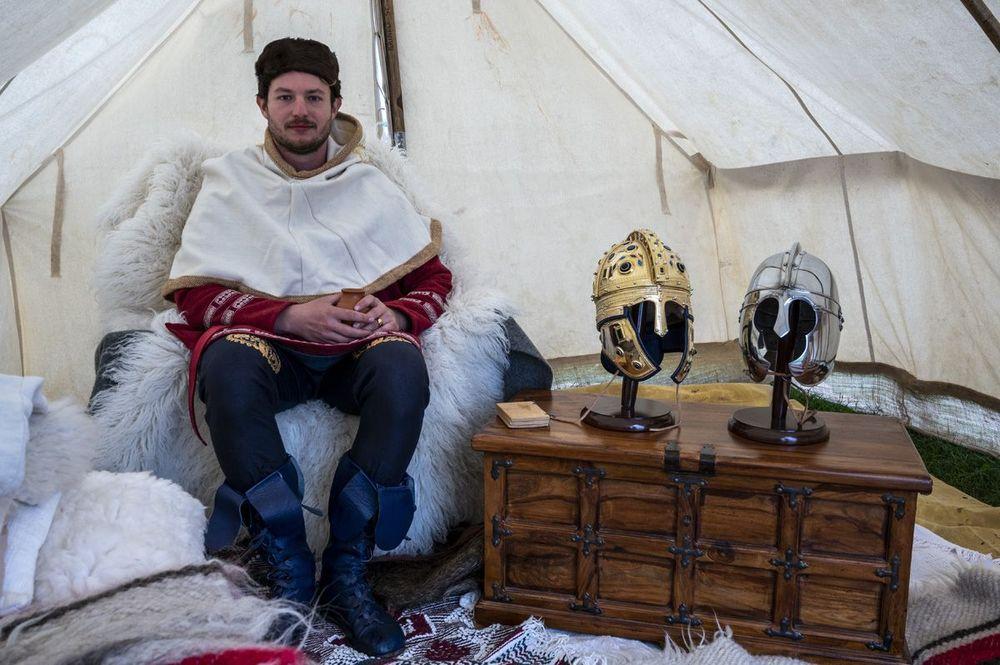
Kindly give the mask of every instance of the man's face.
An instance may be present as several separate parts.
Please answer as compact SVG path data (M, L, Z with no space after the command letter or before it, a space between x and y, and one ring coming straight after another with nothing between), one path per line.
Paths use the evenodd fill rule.
M272 80L266 101L257 96L257 103L268 122L268 127L273 138L278 145L296 154L310 154L323 146L330 133L332 120L343 102L340 98L330 101L330 87L320 78L308 73L292 71L284 73Z

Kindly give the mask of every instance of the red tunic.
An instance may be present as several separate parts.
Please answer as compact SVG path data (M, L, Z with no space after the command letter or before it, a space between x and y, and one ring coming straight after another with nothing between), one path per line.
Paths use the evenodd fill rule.
M282 311L294 302L251 295L217 284L206 285L174 291L170 296L187 323L167 324L167 328L189 348L193 350L204 333L210 328L235 326L255 328L273 334L275 322ZM389 307L405 314L410 322L408 333L415 338L431 326L444 311L445 302L452 287L452 274L438 258L434 257L388 287L374 294L380 300ZM343 352L367 340L362 340L341 344L307 342L296 338L279 335L284 343L308 352L323 355Z

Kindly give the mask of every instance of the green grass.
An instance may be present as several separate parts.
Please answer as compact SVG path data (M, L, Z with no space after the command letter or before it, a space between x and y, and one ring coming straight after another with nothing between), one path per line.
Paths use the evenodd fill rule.
M961 446L940 438L924 434L910 428L907 428L917 450L930 473L946 483L991 506L1000 506L1000 461L988 455ZM853 413L854 409L813 396L809 402L809 407L819 411L827 411ZM791 396L805 405L806 397L803 392L793 388Z

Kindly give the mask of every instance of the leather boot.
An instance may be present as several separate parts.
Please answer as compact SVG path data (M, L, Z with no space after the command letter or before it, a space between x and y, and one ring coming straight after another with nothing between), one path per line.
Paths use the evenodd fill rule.
M307 544L302 510L303 482L302 475L294 458L290 456L285 464L242 494L224 482L216 493L214 510L206 534L206 549L211 554L232 544L241 524L248 528L251 538L248 559L261 563L264 567L271 597L308 604L315 594L315 560Z
M411 523L415 507L412 478L407 475L401 485L389 487L375 484L346 454L339 463L331 490L329 512L331 536L322 558L322 568L317 599L317 611L346 630L352 647L368 655L379 656L395 652L403 648L405 640L400 626L375 599L366 576L366 569L375 545L384 550L393 549L402 541Z

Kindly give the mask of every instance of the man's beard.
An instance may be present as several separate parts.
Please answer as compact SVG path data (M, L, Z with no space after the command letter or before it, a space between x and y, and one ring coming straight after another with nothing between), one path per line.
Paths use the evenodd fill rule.
M330 133L333 118L331 117L316 139L306 144L293 142L281 130L277 130L273 124L269 123L269 130L273 139L278 145L295 154L303 155L313 153L326 143Z

